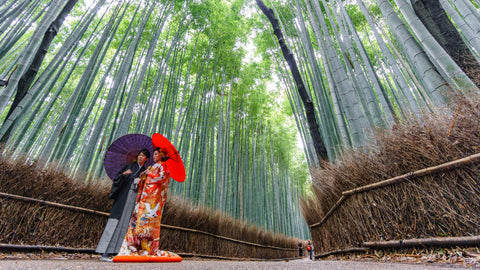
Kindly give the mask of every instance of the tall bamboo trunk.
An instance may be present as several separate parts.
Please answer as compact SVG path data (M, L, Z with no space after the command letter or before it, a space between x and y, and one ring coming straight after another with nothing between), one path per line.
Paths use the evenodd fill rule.
M270 21L274 30L274 34L276 35L281 47L283 55L289 66L295 81L298 90L305 108L305 112L307 116L307 122L308 120L310 134L312 138L316 152L318 160L323 160L328 161L328 155L320 134L317 120L315 114L314 106L309 97L299 71L295 60L292 54L286 45L283 35L279 27L278 22L274 15L273 10L266 7L262 0L256 0L257 4Z
M445 50L472 81L476 84L477 88L480 88L480 80L477 79L480 66L475 57L463 41L460 35L441 6L439 0L410 0L415 12L420 19L437 41Z

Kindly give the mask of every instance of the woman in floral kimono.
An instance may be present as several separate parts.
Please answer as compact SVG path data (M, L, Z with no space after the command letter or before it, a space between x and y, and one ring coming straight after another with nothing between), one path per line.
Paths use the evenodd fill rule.
M167 192L170 180L170 173L164 163L168 158L163 154L167 152L158 147L154 149L153 156L154 165L150 167L142 173L142 179L139 184L139 188L137 196L135 208L131 218L128 230L118 255L121 256L141 255L166 257L179 256L174 253L159 250L160 231L162 212L167 196Z

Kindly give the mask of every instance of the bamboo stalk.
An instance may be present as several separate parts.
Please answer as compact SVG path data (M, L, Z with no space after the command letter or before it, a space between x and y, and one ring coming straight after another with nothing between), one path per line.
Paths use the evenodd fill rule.
M206 255L201 254L185 253L176 253L182 257L196 257L200 258L217 259L225 260L244 261L286 261L290 260L303 259L300 257L285 258L275 259L269 259L249 258L244 258L226 257L222 256Z
M73 206L52 202L31 198L17 195L4 193L0 192L0 197L19 200L23 201L43 204L60 208L69 209L69 210L85 212L91 214L95 214L108 217L110 214L108 213L94 210L80 207ZM211 233L197 230L193 229L180 227L171 225L161 224L161 227L170 229L203 234L211 236L216 238L238 243L257 247L291 251L296 250L296 248L284 248L272 246L263 245L230 238L223 236L216 235Z
M469 236L465 237L440 237L432 238L412 239L402 240L382 241L378 241L366 242L362 243L363 248L361 247L341 249L334 250L314 256L318 258L326 257L332 255L345 253L362 252L366 252L370 248L375 248L379 249L386 248L417 247L435 246L437 247L441 246L445 247L458 246L480 246L480 236Z
M327 213L320 222L313 224L308 227L312 228L317 227L323 224L326 220L340 205L347 197L354 194L363 192L378 188L400 183L404 182L404 181L446 171L447 170L453 169L467 165L476 163L480 162L480 153L478 153L473 155L460 159L439 165L419 170L412 172L399 176L375 183L363 186L342 192L342 196L340 198L336 203Z
M68 252L77 253L95 253L95 249L85 248L74 248L70 247L54 246L50 246L28 245L18 245L4 244L0 244L0 249L6 250L10 250L31 251L35 250L48 251Z
M160 224L164 228L166 228L180 230L197 233L208 235L219 239L227 240L233 242L264 248L278 249L281 250L291 250L289 251L298 250L295 248L284 248L272 246L258 244L256 243L252 243L244 241L226 237L213 234L213 233L206 232L194 229L179 227L171 225Z
M95 214L108 217L110 214L105 212L74 206L57 203L48 201L31 198L17 195L0 192L0 197L1 197L20 200L22 201L38 203L56 207L58 208L62 208L76 211L85 212L91 214Z
M343 195L347 196L366 191L386 186L403 182L411 179L442 172L448 170L460 167L466 165L480 162L480 153L478 153L467 157L446 163L440 165L427 168L416 171L399 176L379 182L367 185L350 190L342 192Z
M415 247L438 246L480 246L480 235L475 236L457 237L441 237L429 238L413 239L401 240L383 241L363 242L362 246L370 248L388 248L411 247Z
M308 227L313 228L319 226L324 223L329 216L340 206L347 197L348 196L342 195L338 201L336 203L327 213L322 219L320 222L311 225Z
M348 253L361 252L367 252L368 249L367 248L357 247L353 247L355 248L350 248L333 250L328 252L317 255L315 255L315 258L320 258L327 257L331 255Z
M1 244L0 242L0 250L5 250L28 251L48 251L59 252L82 253L86 253L91 254L95 253L95 249L85 248L78 248L58 246L52 246L30 245L23 245ZM274 259L268 259L246 258L239 258L227 257L210 255L187 253L176 253L182 257L193 257L215 259L227 260L244 261L279 261L292 260L299 259L299 257L288 258Z

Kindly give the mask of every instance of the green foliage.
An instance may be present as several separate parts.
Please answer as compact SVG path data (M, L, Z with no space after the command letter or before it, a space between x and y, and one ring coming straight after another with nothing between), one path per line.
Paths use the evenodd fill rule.
M349 5L346 5L347 12L348 12L352 21L357 29L361 29L366 26L368 26L367 22L365 18L357 5L351 5L353 4Z

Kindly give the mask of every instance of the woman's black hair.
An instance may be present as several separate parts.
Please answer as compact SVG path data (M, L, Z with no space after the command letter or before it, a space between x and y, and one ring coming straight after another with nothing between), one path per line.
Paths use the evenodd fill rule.
M154 152L157 151L160 153L160 152L164 154L161 159L162 162L164 162L168 160L170 158L166 155L167 153L167 151L166 150L159 147L157 147L153 150Z
M148 160L150 157L150 153L147 149L143 149L141 150L140 150L138 154L142 153L146 155L145 156L147 157Z

